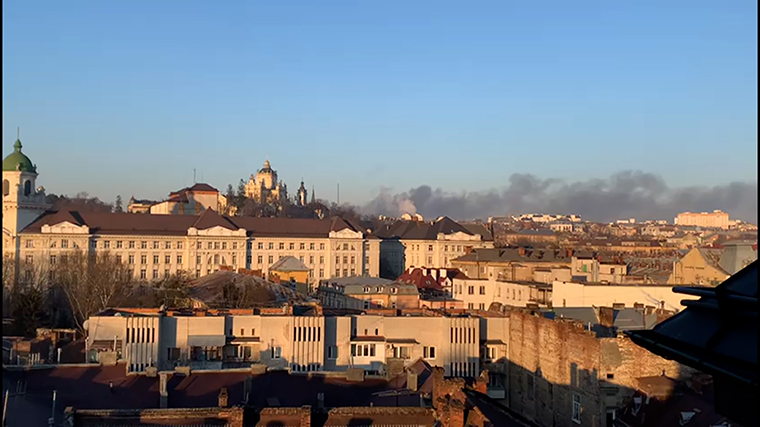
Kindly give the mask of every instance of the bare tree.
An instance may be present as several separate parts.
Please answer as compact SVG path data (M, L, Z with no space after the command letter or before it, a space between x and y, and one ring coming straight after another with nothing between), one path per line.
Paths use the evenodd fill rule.
M78 251L67 255L66 260L62 258L56 269L56 281L65 294L71 307L73 320L76 326L80 331L84 332L83 323L92 315L108 307L118 306L123 299L128 295L132 284L132 276L126 265L121 264L109 253L91 255Z

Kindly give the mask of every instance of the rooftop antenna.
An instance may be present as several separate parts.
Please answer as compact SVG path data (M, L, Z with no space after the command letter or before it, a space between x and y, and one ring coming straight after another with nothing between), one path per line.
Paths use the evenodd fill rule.
M17 127L17 140L20 140L20 127Z
M196 178L196 170L194 167L193 172L193 183L195 184L197 183Z
M340 185L338 182L337 187L337 205L340 205Z

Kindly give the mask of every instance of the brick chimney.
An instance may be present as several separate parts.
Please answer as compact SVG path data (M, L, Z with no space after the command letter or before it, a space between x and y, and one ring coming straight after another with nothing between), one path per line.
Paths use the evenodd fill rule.
M482 370L481 373L477 379L474 386L475 390L483 394L487 394L487 389L489 381L489 375L488 370Z
M607 307L599 307L598 315L599 319L599 325L606 327L610 327L614 326L614 309Z
M461 401L457 400L452 400L448 403L449 411L449 419L448 425L444 423L444 427L464 427L465 417L465 405Z
M519 256L525 256L526 252L525 248L524 247L520 247L518 250Z
M299 426L302 427L310 427L311 425L311 406L309 405L305 405L300 408L300 422Z
M572 258L573 254L573 249L571 248L567 248L566 251L567 258Z
M226 387L222 387L220 391L218 398L218 406L222 408L224 408L228 406L229 395Z

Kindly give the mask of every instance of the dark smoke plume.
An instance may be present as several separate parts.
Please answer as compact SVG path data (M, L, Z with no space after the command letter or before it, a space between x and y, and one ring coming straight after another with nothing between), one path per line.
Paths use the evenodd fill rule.
M454 219L465 220L479 218L484 220L491 216L502 216L521 213L580 214L585 220L605 222L620 219L635 218L640 221L650 219L664 219L670 221L680 212L688 211L695 212L712 211L718 209L728 212L732 219L738 219L757 224L757 183L738 182L712 187L693 187L669 188L662 178L654 174L637 171L622 171L605 180L596 179L580 182L569 183L556 179L541 179L529 174L513 174L509 180L509 185L499 190L459 193L453 193L423 185L399 194L392 194L386 189L381 189L380 194L361 209L367 214L397 216L406 213L418 213L428 220L445 215Z

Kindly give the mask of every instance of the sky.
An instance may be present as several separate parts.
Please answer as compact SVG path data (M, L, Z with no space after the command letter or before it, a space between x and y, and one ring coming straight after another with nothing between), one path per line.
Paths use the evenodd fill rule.
M734 181L757 183L757 4L753 1L554 1L532 2L393 1L371 2L343 1L34 1L3 1L3 157L11 151L19 126L25 153L38 165L39 181L51 193L72 195L82 190L110 202L118 195L157 199L193 182L193 176L222 190L259 169L267 157L293 194L302 178L319 198L335 200L339 183L341 202L368 203L381 192L403 192L424 185L449 192L480 191L505 187L514 173L570 181L605 179L625 170L656 175L672 187L725 185Z

